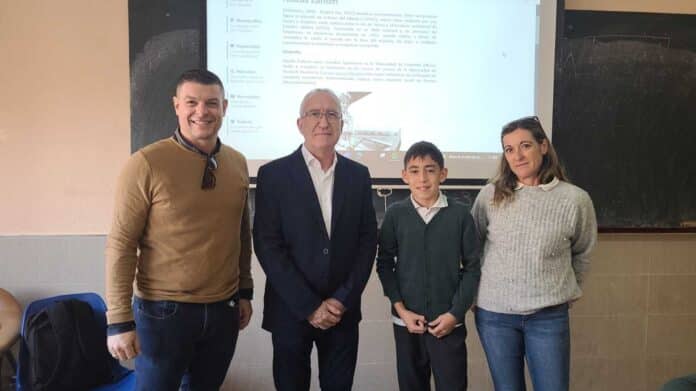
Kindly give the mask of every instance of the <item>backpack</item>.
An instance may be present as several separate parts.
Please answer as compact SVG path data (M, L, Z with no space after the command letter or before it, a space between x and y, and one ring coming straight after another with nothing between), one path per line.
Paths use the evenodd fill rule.
M28 383L33 391L76 391L84 390L113 381L111 358L106 347L106 330L98 322L90 305L80 300L71 299L57 302L32 315L27 322L25 336L28 358Z

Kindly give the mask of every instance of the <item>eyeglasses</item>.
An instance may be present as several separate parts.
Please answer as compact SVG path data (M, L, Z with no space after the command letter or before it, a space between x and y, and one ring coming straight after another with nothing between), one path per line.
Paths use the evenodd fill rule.
M202 179L201 189L205 190L214 189L216 185L216 178L213 171L217 168L217 162L213 159L209 158L207 160Z
M329 111L311 110L304 113L304 117L309 117L317 122L321 120L322 116L326 117L327 121L332 122L338 122L342 117L341 113L336 111Z
M511 132L518 128L523 128L529 130L538 128L544 131L540 119L536 116L527 116L512 121L503 126L503 135Z

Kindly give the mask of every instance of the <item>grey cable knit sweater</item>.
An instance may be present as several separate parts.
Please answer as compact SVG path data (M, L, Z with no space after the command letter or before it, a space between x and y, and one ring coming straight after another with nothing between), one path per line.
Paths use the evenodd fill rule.
M481 277L476 305L488 311L512 314L528 314L545 307L560 304L580 297L582 293L580 287L590 262L589 255L595 244L597 235L596 219L592 202L587 193L574 185L554 179L551 183L535 187L523 186L516 190L512 201L496 206L492 205L494 188L491 183L481 190L471 210L483 248Z

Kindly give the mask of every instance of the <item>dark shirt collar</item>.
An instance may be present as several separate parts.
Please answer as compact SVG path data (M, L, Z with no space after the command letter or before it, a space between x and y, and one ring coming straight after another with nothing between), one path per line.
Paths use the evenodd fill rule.
M206 158L209 162L213 164L214 168L217 168L217 161L215 156L219 151L221 147L221 142L219 138L217 139L215 148L212 153L208 154L202 151L195 146L191 143L182 135L179 127L177 127L174 133L174 139L180 144L187 149L196 153Z

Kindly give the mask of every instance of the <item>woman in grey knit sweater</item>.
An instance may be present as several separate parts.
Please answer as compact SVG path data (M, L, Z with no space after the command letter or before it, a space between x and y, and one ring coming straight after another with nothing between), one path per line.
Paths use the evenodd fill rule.
M568 182L553 148L537 117L526 117L504 125L501 136L503 154L497 175L480 192L471 210L483 248L481 276L475 313L477 329L485 352L496 390L525 390L524 367L525 357L535 391L568 391L570 344L568 313L569 303L580 298L583 279L588 269L590 252L596 241L596 218L591 200L586 192Z

